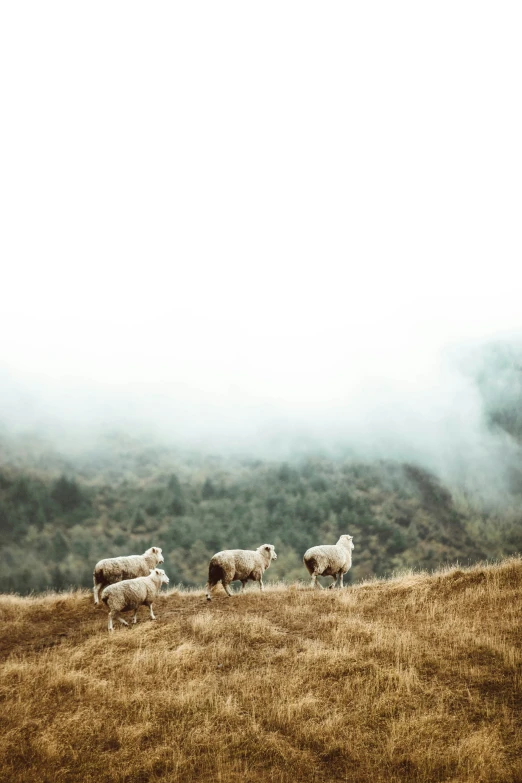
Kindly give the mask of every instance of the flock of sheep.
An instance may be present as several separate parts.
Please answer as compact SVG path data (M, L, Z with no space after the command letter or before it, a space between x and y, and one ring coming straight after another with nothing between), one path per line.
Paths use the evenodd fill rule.
M113 618L117 618L123 625L129 625L119 614L126 611L134 610L133 623L137 623L137 611L142 604L149 608L151 619L156 619L151 607L163 584L169 584L169 579L164 570L156 566L164 562L161 548L152 547L141 555L103 559L96 564L93 574L94 603L98 604L101 596L109 611L108 631L113 631ZM212 588L221 582L227 594L231 597L230 583L237 580L242 582L241 593L249 580L259 582L260 590L264 590L263 573L277 557L274 546L270 544L265 544L254 550L225 550L217 553L210 559L206 597L210 602ZM353 536L342 535L336 544L315 546L305 552L303 561L311 577L312 587L321 587L317 582L317 576L333 576L335 581L329 586L342 588L344 575L352 565Z

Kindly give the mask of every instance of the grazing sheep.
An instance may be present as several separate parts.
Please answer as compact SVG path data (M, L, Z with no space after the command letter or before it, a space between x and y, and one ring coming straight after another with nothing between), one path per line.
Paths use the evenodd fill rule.
M233 596L228 584L239 579L242 583L242 593L248 580L259 581L261 592L264 588L263 581L263 573L270 565L271 561L277 559L274 546L266 543L255 550L227 550L219 552L212 557L209 564L209 571L208 582L206 586L206 599L211 600L210 591L220 580L228 596Z
M322 587L317 581L317 575L326 576L334 576L334 582L330 585L330 589L336 586L343 588L343 576L350 568L352 564L352 558L351 553L354 547L353 541L353 537L349 535L342 535L339 539L336 545L323 545L312 547L305 552L303 559L305 565L311 576L312 587Z
M151 569L164 562L161 548L157 547L151 547L142 555L136 555L124 557L107 558L100 561L96 564L93 574L93 585L94 601L95 605L99 603L99 599L102 589L108 585L125 580L143 576L148 576Z
M152 620L156 619L152 609L152 605L160 590L163 583L168 584L169 579L164 570L158 568L150 570L149 575L125 580L109 585L104 589L101 597L109 610L108 630L113 632L113 618L121 612L134 609L133 623L137 622L138 608L142 605L148 606L150 610L150 616ZM125 625L129 625L126 621L118 616L118 620Z

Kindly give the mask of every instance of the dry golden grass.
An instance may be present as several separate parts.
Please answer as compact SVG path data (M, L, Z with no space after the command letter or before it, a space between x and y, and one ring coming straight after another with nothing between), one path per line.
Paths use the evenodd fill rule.
M500 564L433 574L407 574L389 581L368 583L338 591L314 591L292 587L272 587L263 596L255 589L231 599L218 591L208 606L202 592L171 592L160 599L155 608L159 620L151 623L142 607L139 625L106 633L106 611L94 608L91 595L84 592L28 598L0 597L1 711L0 751L3 761L0 776L12 783L193 781L273 781L277 783L318 781L469 781L490 783L522 780L522 704L521 659L522 559L511 559Z

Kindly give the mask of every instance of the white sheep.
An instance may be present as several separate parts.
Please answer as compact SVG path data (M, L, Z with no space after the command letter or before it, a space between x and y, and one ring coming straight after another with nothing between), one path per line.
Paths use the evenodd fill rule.
M102 589L108 585L125 580L148 575L151 569L164 562L161 548L157 547L151 547L142 555L136 555L103 559L96 564L93 574L93 585L94 601L95 605L99 603L99 599Z
M248 580L258 581L262 592L264 588L263 581L263 573L269 567L272 560L276 560L277 556L274 546L266 543L255 550L225 550L217 553L210 559L208 582L206 586L206 600L211 600L210 590L220 581L229 597L233 595L228 585L233 581L238 580L242 581L242 593Z
M336 545L323 545L312 547L305 552L303 559L305 565L311 576L312 587L322 587L317 581L317 575L326 576L334 576L334 582L330 585L330 589L336 586L343 588L343 576L350 568L352 564L352 557L351 553L354 548L353 537L349 535L342 535L339 539Z
M121 612L128 611L134 609L133 623L137 623L137 614L140 606L145 605L149 607L151 620L155 620L152 605L160 590L162 584L169 584L169 579L164 570L157 568L150 570L149 575L125 580L109 585L103 590L101 598L109 610L108 630L113 632L113 618ZM118 616L118 620L125 625L129 625L124 619Z

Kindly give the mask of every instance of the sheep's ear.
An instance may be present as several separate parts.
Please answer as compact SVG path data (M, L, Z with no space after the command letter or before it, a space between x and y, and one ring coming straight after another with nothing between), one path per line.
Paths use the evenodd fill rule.
M270 545L266 545L265 548L268 552L269 551L271 550L271 546Z

